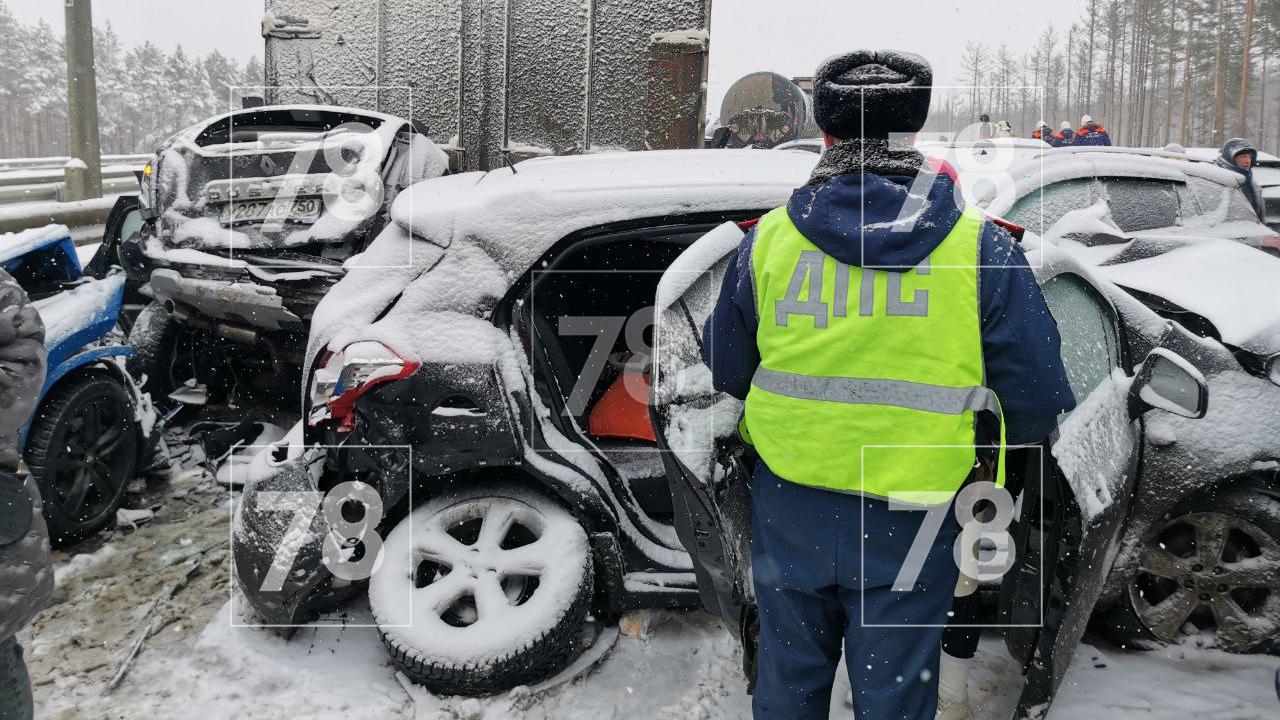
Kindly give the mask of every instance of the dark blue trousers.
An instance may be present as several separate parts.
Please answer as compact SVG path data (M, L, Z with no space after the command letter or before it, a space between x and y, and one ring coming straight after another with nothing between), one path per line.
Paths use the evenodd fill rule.
M890 510L885 501L805 487L779 478L760 463L752 485L753 507L752 561L755 591L760 613L758 677L752 706L756 720L828 719L832 687L842 642L858 720L933 720L936 709L940 640L948 618L958 574L952 551L959 528L950 507L911 591L897 592L892 587L926 516L923 511Z

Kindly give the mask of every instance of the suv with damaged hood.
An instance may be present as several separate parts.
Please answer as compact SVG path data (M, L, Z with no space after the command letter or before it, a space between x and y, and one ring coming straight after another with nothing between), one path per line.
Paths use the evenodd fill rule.
M131 285L149 300L132 325L130 340L138 350L133 369L147 376L147 388L159 398L185 384L184 399L198 401L209 394L281 393L291 391L301 364L308 323L318 301L343 274L343 261L364 248L387 224L390 204L409 184L447 173L448 159L415 122L375 112L330 106L264 106L232 112L183 130L165 142L142 172L138 199L116 204L103 242L129 274Z

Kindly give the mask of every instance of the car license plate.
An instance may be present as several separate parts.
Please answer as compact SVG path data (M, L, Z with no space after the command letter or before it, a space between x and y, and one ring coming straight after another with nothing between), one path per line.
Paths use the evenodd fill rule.
M270 198L257 200L235 201L222 205L219 214L219 222L224 225L231 225L248 222L285 221L303 223L314 223L319 217L321 206L321 198L297 198L290 200Z

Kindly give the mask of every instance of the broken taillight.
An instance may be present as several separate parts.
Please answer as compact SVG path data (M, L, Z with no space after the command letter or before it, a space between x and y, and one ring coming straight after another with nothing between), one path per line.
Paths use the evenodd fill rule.
M352 411L357 400L372 388L384 383L409 377L421 366L419 362L405 359L388 347L378 342L367 341L350 344L339 352L326 352L312 376L311 389L311 410L307 423L313 427L326 420L336 420L340 431L347 432L353 429L354 416Z

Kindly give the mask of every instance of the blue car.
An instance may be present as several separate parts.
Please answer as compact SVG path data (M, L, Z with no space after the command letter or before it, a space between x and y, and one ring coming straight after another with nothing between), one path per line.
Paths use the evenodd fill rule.
M24 459L40 488L50 537L54 546L63 546L89 536L113 521L135 472L150 458L156 425L153 407L125 368L124 360L134 353L115 329L124 293L125 275L116 269L100 278L86 277L67 228L52 226L0 237L0 265L20 283L39 312L46 329L47 370L38 408L20 434Z

